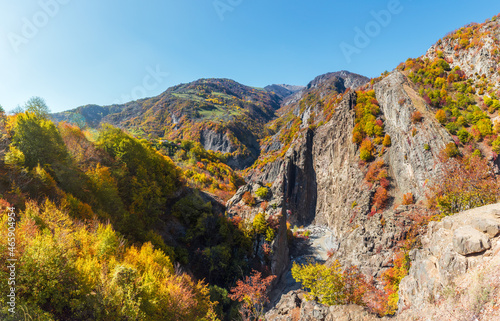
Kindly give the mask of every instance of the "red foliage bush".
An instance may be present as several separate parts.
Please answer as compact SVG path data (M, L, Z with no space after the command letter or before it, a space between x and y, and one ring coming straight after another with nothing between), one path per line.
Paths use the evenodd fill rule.
M236 301L241 302L240 312L244 320L259 320L263 315L263 307L265 303L269 302L267 295L267 289L276 276L273 275L263 278L261 272L253 270L251 276L247 276L242 280L238 280L235 287L230 290L229 299Z
M390 183L388 179L386 178L381 178L379 182L381 186L382 187L386 189L389 187Z
M412 113L411 118L412 123L414 123L421 122L423 118L422 113L420 111L416 111Z
M385 208L387 200L388 200L388 193L386 189L382 187L379 187L376 192L373 198L373 205L376 210L379 210Z
M243 194L242 199L245 204L251 207L253 207L255 204L255 199L249 191L248 191Z

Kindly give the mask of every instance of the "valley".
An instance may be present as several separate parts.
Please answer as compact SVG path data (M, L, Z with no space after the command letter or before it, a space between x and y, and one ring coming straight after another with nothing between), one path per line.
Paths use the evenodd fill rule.
M374 79L346 71L325 73L303 86L281 84L257 88L220 78L202 79L172 87L158 96L111 106L87 105L51 115L43 99L33 98L17 113L0 112L0 201L3 225L9 222L7 209L16 208L18 248L15 253L21 266L19 295L28 314L42 320L233 320L240 317L247 320L400 320L447 319L494 320L500 316L500 285L498 281L500 220L500 67L500 14L480 24L470 24L446 35L419 58L410 58ZM7 231L1 230L0 249L7 249ZM5 310L0 310L0 318L14 320ZM9 252L1 250L0 257L6 262ZM10 272L2 266L0 275L5 278Z

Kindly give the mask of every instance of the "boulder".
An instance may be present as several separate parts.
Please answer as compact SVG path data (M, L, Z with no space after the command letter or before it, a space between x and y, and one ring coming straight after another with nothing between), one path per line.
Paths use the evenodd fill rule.
M488 235L489 238L493 238L500 234L500 226L499 222L493 219L487 218L477 218L472 221L472 226L479 231Z
M490 241L486 235L480 232L469 225L458 228L454 233L453 238L453 247L456 252L463 255L467 255L472 254L479 253L483 252L491 247Z

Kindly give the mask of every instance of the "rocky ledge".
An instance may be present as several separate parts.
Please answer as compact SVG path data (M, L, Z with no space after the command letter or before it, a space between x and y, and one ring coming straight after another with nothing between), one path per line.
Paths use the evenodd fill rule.
M478 304L477 299L485 296L489 298L484 302L484 306L488 306L488 301L496 301L499 289L494 284L500 285L499 271L500 265L500 203L473 209L451 216L446 217L439 222L431 222L428 227L428 231L422 238L422 248L410 251L411 267L409 273L401 282L399 293L400 297L399 306L400 312L409 310L414 314L423 311L428 312L445 302L451 294L455 299L466 292L471 302L469 308L465 308L466 312L471 312L473 306ZM473 290L464 285L472 274L489 281L476 283L486 283L494 293L478 295L469 292ZM450 315L459 310L459 302L450 303L451 309ZM464 289L460 290L460 283ZM497 311L499 302L496 302ZM481 310L475 312L482 314ZM490 320L483 317L482 320Z

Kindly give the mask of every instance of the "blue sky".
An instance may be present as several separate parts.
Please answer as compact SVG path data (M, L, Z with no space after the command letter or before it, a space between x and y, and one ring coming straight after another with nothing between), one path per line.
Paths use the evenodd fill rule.
M313 0L309 1L259 0L38 0L1 1L0 8L0 104L8 111L22 104L32 96L44 97L52 111L60 111L91 103L103 105L127 101L133 98L155 96L171 86L201 78L218 77L230 78L247 85L259 87L274 83L283 83L305 85L316 76L331 71L348 70L374 78L385 70L391 70L407 58L420 56L436 41L448 32L471 22L481 22L500 12L499 0L453 1L406 0L356 1ZM378 22L373 15L382 11L390 13ZM370 33L363 39L355 38L359 30ZM342 51L350 49L347 55Z

